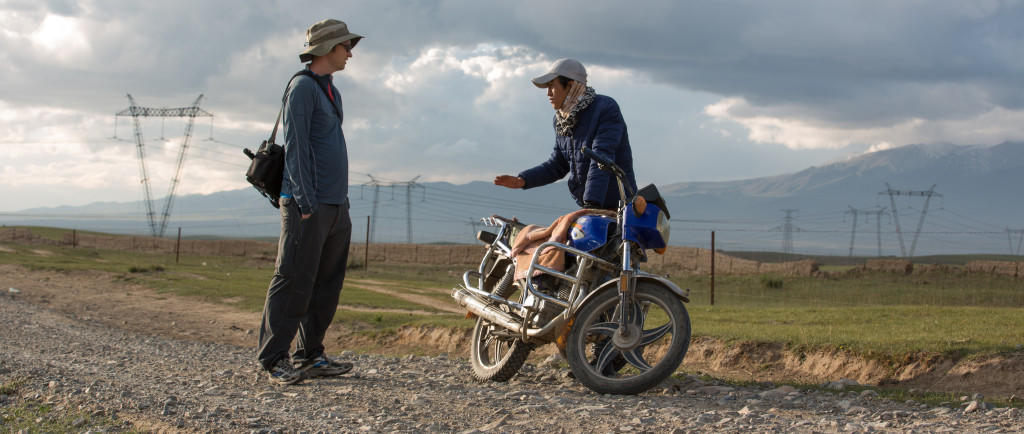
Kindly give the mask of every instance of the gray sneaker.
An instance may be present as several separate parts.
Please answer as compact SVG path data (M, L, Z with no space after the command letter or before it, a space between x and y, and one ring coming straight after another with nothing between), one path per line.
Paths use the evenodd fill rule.
M348 372L353 368L353 364L349 362L341 362L334 360L323 354L320 355L299 367L299 371L303 372L307 377L330 376L335 376L344 374Z
M271 382L283 385L289 385L296 384L302 381L304 378L303 372L295 369L287 358L281 358L274 364L270 370L265 370Z

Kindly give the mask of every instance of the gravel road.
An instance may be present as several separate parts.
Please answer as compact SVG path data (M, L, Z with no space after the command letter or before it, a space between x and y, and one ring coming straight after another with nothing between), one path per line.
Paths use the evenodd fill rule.
M25 403L48 403L60 411L82 411L115 421L112 425L90 428L90 418L80 419L80 432L137 430L151 432L333 433L338 432L750 432L1024 432L1024 411L1014 408L995 408L977 399L940 407L881 399L873 392L808 392L770 384L743 386L718 384L693 377L665 382L661 387L637 396L595 395L572 379L564 366L528 365L512 382L482 384L472 380L467 360L445 357L393 357L344 353L340 356L355 363L354 373L339 377L311 379L297 386L273 386L256 373L252 348L143 335L105 325L88 318L51 311L4 292L0 297L0 384L26 380L14 395L0 395L0 414Z

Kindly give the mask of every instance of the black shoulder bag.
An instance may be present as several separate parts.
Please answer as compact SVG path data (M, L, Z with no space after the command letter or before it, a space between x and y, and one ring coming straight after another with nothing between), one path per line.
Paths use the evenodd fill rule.
M287 94L287 86L282 99L282 106L269 139L262 142L255 154L247 148L243 150L244 154L250 158L251 162L246 174L246 180L260 193L267 198L275 208L279 208L279 202L281 191L285 155L284 148L280 145L275 143L276 134L284 108L284 100ZM309 71L304 69L293 75L292 79L300 75L314 75ZM322 91L327 92L326 88L317 81Z

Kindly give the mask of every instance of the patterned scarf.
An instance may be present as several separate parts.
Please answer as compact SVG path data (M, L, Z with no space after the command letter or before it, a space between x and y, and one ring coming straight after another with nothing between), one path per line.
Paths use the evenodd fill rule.
M566 137L571 137L578 118L578 113L588 107L593 102L596 93L594 89L578 82L573 81L571 84L562 108L556 111L556 131L558 135Z

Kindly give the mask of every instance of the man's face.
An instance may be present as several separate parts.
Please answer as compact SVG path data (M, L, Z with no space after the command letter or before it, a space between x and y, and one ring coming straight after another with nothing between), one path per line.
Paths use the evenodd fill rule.
M337 71L344 70L348 59L352 57L352 49L351 42L347 41L335 46L327 55L332 66Z
M557 110L561 109L565 101L568 90L568 86L563 86L557 78L547 83L547 94L550 102L554 109Z

